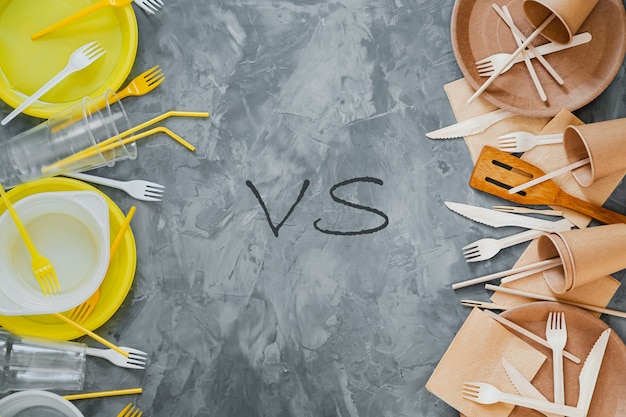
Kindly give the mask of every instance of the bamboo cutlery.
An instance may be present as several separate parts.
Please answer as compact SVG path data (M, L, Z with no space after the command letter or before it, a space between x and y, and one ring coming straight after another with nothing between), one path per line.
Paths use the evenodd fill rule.
M503 324L528 337L532 340L550 348L552 352L554 400L550 402L503 356L502 365L519 394L513 394L502 391L490 383L482 382L467 382L463 383L462 398L482 404L493 404L501 402L537 410L547 415L559 415L575 417L583 417L587 415L603 360L610 334L610 328L603 331L592 346L579 374L579 394L576 406L566 405L564 395L563 365L564 349L567 342L567 331L564 312L549 312L546 322L545 340L544 339L505 319ZM492 318L497 315L491 313Z

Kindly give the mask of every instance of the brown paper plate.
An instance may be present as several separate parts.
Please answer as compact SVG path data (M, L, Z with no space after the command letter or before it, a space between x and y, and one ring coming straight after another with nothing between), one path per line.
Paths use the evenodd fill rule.
M560 86L536 60L531 60L548 98L545 103L540 99L524 63L519 63L496 79L481 96L495 106L529 117L553 117L563 108L573 111L583 107L601 94L615 77L623 61L626 50L626 19L622 0L600 0L577 33L588 32L593 36L589 43L546 55L546 59L566 82ZM463 75L474 89L478 89L488 78L479 76L474 63L496 52L513 52L517 47L510 30L491 7L493 0L456 0L452 13L451 34L454 53ZM500 3L508 7L518 28L528 37L534 30L522 11L522 0L514 0ZM549 41L540 36L532 43L537 46Z
M580 365L564 358L565 404L576 406L578 400L579 386L578 376L589 352L601 332L609 327L606 323L580 308L552 302L533 302L502 312L502 316L540 336L545 338L546 319L550 311L562 311L565 315L568 334L566 349L581 359ZM626 399L626 381L623 376L626 363L626 346L615 332L611 332L589 411L588 417L615 417L624 415L624 406ZM545 354L547 359L531 382L548 400L553 401L552 356L549 349L522 337L522 338ZM515 407L509 417L535 416L539 414L533 410L520 407Z

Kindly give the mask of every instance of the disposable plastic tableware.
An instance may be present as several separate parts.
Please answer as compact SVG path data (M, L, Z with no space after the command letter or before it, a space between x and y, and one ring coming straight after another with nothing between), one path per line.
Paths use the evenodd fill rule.
M93 392L86 392L74 394L63 395L62 397L67 400L71 401L76 400L98 398L115 396L124 395L128 395L141 394L143 389L139 387L137 388L130 388L124 389L112 390Z
M132 405L132 403L130 403L116 416L119 417L139 417L143 414L142 413L136 406Z
M31 256L31 265L33 273L37 280L45 296L46 295L55 294L61 289L57 278L55 270L51 262L45 257L38 252L7 195L6 194L3 186L0 183L0 194Z
M129 354L128 358L111 349L86 348L86 354L90 356L99 357L105 359L119 367L134 369L145 369L147 358L147 353L137 349L121 346L120 348L130 353Z
M58 29L79 19L105 7L122 7L131 4L133 1L147 13L149 14L153 14L160 9L163 4L161 0L101 0L84 9L65 18L31 35L31 39L34 40L38 39Z
M148 93L161 84L166 78L158 65L157 65L144 72L136 77L124 88L116 93L118 100L131 96L140 96Z
M100 292L99 287L86 301L72 309L67 315L74 322L81 324L89 317L95 308L100 298ZM112 259L132 219L136 210L136 206L131 206L128 213L125 218L111 244L109 255L109 264Z
M529 150L538 145L553 144L558 144L563 143L563 133L555 134L537 135L527 132L519 131L506 134L498 137L499 141L499 149L503 151L514 153L515 152L524 152Z
M164 4L161 0L134 0L135 4L136 4L140 7L148 14L153 14L159 10Z
M122 190L138 200L149 201L161 201L161 198L164 192L164 186L157 183L141 180L122 181L101 177L83 173L67 173L63 175L84 181L115 188Z
M8 123L20 113L36 101L69 75L85 68L97 60L105 54L104 50L97 41L93 41L84 45L76 50L71 54L65 67L43 86L16 108L0 122L1 125L5 125Z
M463 398L483 404L494 404L498 402L502 402L545 412L563 415L570 417L584 417L584 411L575 407L552 403L549 402L502 392L492 385L481 382L466 382L463 387Z
M546 324L546 339L553 355L553 371L554 393L554 402L560 404L564 404L564 390L563 367L563 352L567 339L567 329L564 314L561 312L550 312Z

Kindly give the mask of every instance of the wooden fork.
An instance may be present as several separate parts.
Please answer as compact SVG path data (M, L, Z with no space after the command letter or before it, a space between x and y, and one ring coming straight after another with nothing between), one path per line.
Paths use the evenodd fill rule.
M139 417L143 414L142 413L136 406L132 405L132 403L130 403L116 416L119 417Z
M38 252L27 232L5 191L0 183L0 194L31 256L31 266L33 273L39 284L44 295L56 294L61 289L52 263Z

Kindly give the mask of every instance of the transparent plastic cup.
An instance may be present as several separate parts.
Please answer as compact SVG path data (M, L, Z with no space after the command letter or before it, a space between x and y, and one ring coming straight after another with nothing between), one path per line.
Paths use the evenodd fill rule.
M69 172L85 171L104 166L111 166L117 161L136 158L137 154L135 143L123 144L120 134L130 128L130 123L121 103L112 91L108 90L104 95L93 99L87 97L77 104L52 116L46 121L5 141L0 141L0 182L7 188L11 188L22 183ZM82 157L74 157L89 150L93 150ZM102 147L105 142L110 146Z
M0 376L0 392L31 390L48 390L79 391L83 389L85 376L86 356L85 346L79 343L33 338L22 338L0 329L0 365L2 369Z

